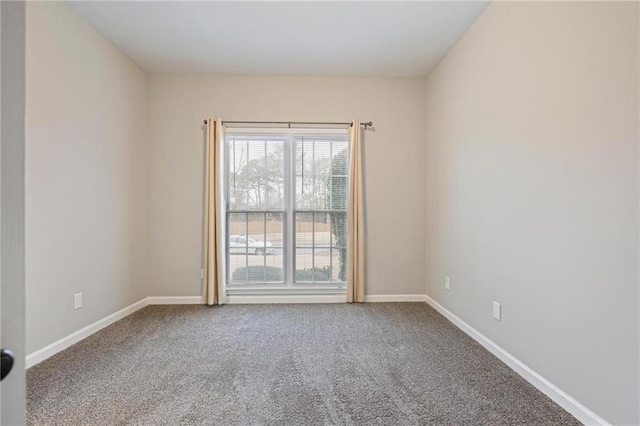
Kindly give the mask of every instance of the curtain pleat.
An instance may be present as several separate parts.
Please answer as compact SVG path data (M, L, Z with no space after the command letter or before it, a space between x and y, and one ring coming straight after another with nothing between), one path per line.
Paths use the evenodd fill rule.
M220 119L209 118L207 122L206 157L205 174L205 203L204 238L204 278L204 303L210 305L223 304L223 286L224 278L222 237L223 238L221 173L222 165L222 145L224 128Z
M347 303L359 302L364 302L365 273L364 214L362 165L363 161L362 155L361 128L359 120L354 120L350 132L350 153L349 196L348 229L349 234L348 249Z

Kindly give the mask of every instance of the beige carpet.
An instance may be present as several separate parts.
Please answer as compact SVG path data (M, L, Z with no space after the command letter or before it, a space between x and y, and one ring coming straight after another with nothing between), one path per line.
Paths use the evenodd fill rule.
M442 425L500 425L568 425L580 423L424 303L381 303L352 305L232 305L212 308L200 306L150 306L120 321L34 367L27 372L28 424L91 425L171 425L210 424L233 425Z

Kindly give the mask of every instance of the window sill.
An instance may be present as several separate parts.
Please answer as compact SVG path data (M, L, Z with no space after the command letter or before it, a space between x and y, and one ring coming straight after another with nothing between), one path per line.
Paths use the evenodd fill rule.
M226 289L225 294L228 296L238 296L249 295L253 296L290 295L312 296L317 295L339 295L341 296L346 294L346 287L337 285L328 285L297 285L293 286L279 285L249 285L240 287L236 286Z
M224 301L225 304L305 304L328 303L346 303L346 294L309 294L308 292L304 294L285 294L279 292L274 294L229 295L225 296Z

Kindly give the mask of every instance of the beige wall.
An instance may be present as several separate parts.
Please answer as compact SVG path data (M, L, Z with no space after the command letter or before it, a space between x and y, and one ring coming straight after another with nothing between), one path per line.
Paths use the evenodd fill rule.
M188 296L201 294L200 272L201 262L203 154L202 120L210 115L232 120L349 121L354 118L373 121L376 129L365 133L365 173L368 238L368 265L367 294L415 294L424 292L424 131L425 102L424 95L424 79L206 76L151 76L149 105L152 166L151 176L152 296Z
M496 2L491 4L427 79L427 247L426 254L427 294L600 416L614 424L638 424L639 419L638 217L639 188L638 71L638 4L604 2L582 3L535 2L529 3ZM503 303L503 321L492 320L493 300ZM444 276L451 276L451 291L444 290Z
M145 74L64 3L44 3L28 2L27 7L27 56L26 229L27 354L38 349L147 296L148 253L148 180L146 135L147 127L147 83ZM73 311L72 295L78 292L84 293L84 308Z

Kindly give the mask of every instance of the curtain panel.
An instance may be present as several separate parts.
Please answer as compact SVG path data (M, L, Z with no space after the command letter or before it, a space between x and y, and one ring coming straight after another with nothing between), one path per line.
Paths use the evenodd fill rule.
M210 118L207 120L205 158L205 198L204 203L205 211L204 220L203 281L204 303L208 305L222 304L224 300L223 286L224 282L223 251L223 223L222 186L222 149L224 137L224 129L221 119Z
M348 249L347 303L364 302L365 286L365 244L363 188L362 157L362 130L359 120L354 120L350 132L350 153L349 196L348 225L349 234Z

